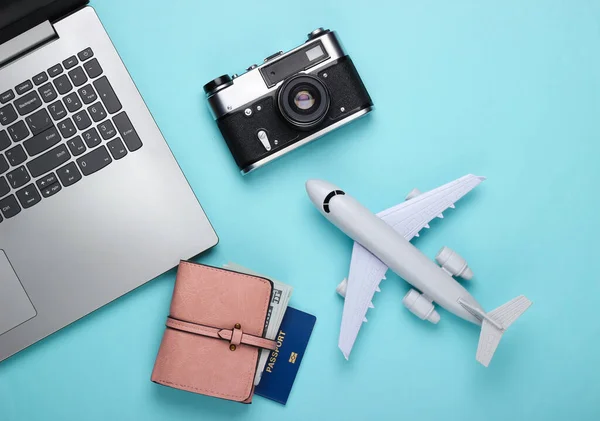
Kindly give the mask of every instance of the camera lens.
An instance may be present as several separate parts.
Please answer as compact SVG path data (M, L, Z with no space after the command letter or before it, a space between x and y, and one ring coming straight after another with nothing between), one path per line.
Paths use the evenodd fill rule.
M309 90L300 90L295 94L294 99L294 103L297 108L301 110L307 110L311 108L316 102L315 98Z
M280 89L278 96L278 101L279 109L284 118L291 124L298 128L306 130L318 125L325 117L329 109L330 103L330 98L326 87L320 80L313 76L307 75L297 75L287 80Z

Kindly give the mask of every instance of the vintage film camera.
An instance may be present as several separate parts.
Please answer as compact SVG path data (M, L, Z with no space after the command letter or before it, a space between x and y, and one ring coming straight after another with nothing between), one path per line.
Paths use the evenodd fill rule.
M343 49L335 33L321 28L308 34L308 40L302 45L286 53L281 51L266 58L263 64L250 66L243 75L224 75L209 82L204 87L212 114L241 172L245 174L317 138L370 112L373 108L373 103L352 61Z

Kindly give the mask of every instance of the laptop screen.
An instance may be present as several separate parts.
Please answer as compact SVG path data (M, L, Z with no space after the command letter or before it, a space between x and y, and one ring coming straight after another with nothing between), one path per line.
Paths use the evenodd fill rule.
M88 0L0 0L0 44L39 24L46 20L53 21L83 5L87 4Z

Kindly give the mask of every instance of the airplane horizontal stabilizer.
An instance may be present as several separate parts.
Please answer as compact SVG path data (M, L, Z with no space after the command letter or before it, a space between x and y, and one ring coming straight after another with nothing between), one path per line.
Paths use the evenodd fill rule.
M477 361L486 367L488 366L499 344L501 337L509 326L529 308L532 302L524 296L519 296L485 315L494 322L484 319L482 323L482 327L476 357Z

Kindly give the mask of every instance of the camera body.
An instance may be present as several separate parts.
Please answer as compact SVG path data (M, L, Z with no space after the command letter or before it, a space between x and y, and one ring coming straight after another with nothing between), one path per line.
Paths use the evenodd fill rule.
M266 58L263 64L250 66L243 75L224 75L206 84L204 88L212 114L242 174L246 174L279 157L317 138L370 112L373 108L373 103L350 57L346 54L334 32L320 28L308 34L308 40L302 45L286 53L281 51Z

